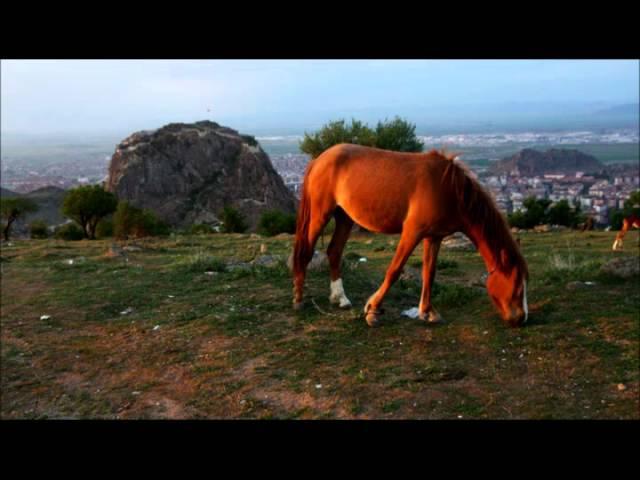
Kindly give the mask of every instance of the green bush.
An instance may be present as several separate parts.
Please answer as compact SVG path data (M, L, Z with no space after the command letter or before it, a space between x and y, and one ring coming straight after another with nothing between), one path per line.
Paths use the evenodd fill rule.
M210 225L204 224L194 224L188 229L188 233L192 235L210 234L215 232L215 231Z
M30 234L31 238L36 239L44 239L49 237L49 233L47 225L43 220L34 220L30 225Z
M114 229L113 218L102 218L98 223L96 229L96 237L101 239L106 238L112 237L114 233Z
M244 233L248 228L243 215L239 211L234 208L230 206L225 206L220 216L223 224L222 229L223 233Z
M296 223L296 218L294 214L289 214L275 210L271 210L263 213L258 224L258 232L263 235L270 236L274 236L283 233L287 233L291 234L295 233Z
M57 228L54 233L54 238L69 241L74 241L81 240L85 237L83 229L76 224L72 222L61 226Z
M120 201L113 217L113 232L116 238L120 239L135 238L140 238L148 236L167 236L170 232L170 228L166 223L158 219L152 211L140 209L131 205L125 201Z

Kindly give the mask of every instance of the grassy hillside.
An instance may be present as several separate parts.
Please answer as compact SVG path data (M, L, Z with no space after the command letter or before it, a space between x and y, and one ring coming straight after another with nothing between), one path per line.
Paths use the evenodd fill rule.
M485 292L477 284L485 268L477 252L441 250L434 304L449 323L434 328L400 315L403 310L417 305L421 285L409 280L398 281L387 298L384 324L378 329L367 328L361 312L365 301L381 282L398 237L357 235L346 245L344 285L356 308L343 312L329 305L328 272L310 272L303 311L291 310L292 290L289 273L285 265L227 267L229 261L250 262L265 243L269 254L287 255L292 237L266 239L248 235L181 236L140 242L124 257L107 257L109 241L14 241L2 247L1 350L1 418L415 418L419 419L544 418L639 418L640 279L622 280L598 273L600 265L616 256L638 256L638 230L627 234L624 253L610 251L615 232L521 233L521 246L532 270L529 288L530 322L522 329L507 329L499 320ZM421 246L408 263L419 267ZM574 280L596 282L572 289Z

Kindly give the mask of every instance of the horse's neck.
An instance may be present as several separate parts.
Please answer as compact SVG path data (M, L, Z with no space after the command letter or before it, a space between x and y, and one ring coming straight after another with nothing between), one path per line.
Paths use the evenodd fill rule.
M484 260L488 272L492 272L495 268L498 262L498 259L496 255L495 250L490 244L490 239L486 238L483 233L483 229L481 225L471 225L466 229L465 234L473 241Z

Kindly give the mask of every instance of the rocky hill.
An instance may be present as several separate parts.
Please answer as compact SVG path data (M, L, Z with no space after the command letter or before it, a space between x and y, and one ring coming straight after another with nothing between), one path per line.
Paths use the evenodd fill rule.
M261 213L269 208L291 213L295 212L295 199L273 167L269 158L254 138L209 121L201 121L193 124L173 123L154 131L145 131L134 133L119 144L111 160L106 186L107 190L114 192L122 200L126 200L137 207L151 209L172 226L186 226L196 223L215 224L222 209L228 204L241 211L246 217L251 229L255 229Z
M514 155L503 159L496 162L490 166L487 173L495 175L500 174L507 174L516 170L523 176L532 176L548 174L574 174L579 171L587 173L592 173L599 172L604 170L604 165L594 157L574 149L551 149L544 152L532 149L524 149Z

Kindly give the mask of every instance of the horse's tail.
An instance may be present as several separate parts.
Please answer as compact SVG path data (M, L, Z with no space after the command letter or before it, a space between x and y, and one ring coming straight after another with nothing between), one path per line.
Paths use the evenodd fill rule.
M308 166L305 175L303 183L300 202L296 222L296 232L293 257L293 269L296 274L301 271L303 265L312 255L311 248L313 247L309 244L308 237L309 227L311 216L311 203L308 188L308 181L312 166L313 160Z

